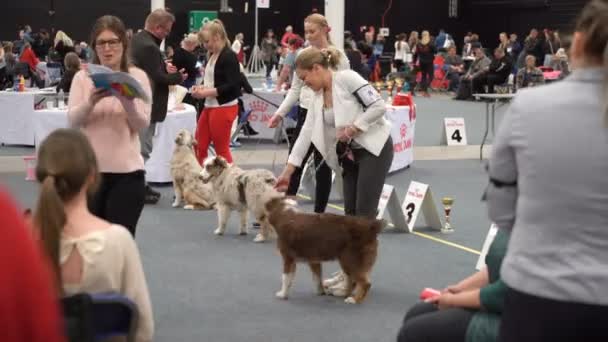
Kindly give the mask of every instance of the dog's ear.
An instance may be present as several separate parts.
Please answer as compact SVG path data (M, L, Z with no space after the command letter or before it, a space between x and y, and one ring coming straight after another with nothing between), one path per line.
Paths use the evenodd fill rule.
M175 139L174 141L176 143L174 144L181 145L182 139L180 134L178 134Z

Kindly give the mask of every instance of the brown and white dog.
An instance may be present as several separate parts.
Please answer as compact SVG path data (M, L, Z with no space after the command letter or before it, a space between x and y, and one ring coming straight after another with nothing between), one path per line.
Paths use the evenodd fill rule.
M267 222L265 204L271 199L280 195L274 188L276 179L273 173L267 170L244 170L230 164L221 156L207 158L203 164L203 169L199 178L206 183L211 183L217 203L218 219L218 227L214 233L219 236L224 234L231 211L235 210L240 213L240 234L245 236L248 232L248 213L250 210L261 226L261 232L255 237L254 242L263 242L270 237L271 229Z
M278 248L283 259L282 288L275 295L280 298L286 299L294 278L296 266L296 262L308 262L312 272L318 294L322 296L325 292L322 282L322 270L321 263L327 261L338 260L345 276L345 289L340 294L332 293L346 297L345 303L361 303L365 298L371 286L369 276L376 259L378 244L377 236L384 226L384 222L358 217L329 214L316 214L299 212L296 207L296 202L286 198L275 198L266 204L268 215L268 220L278 236Z
M196 146L196 141L188 130L182 128L175 139L175 146L171 162L170 163L175 195L175 200L172 207L177 207L181 205L182 200L185 202L184 209L213 209L215 202L212 187L204 183L198 178L202 169L197 160L194 153L193 146Z

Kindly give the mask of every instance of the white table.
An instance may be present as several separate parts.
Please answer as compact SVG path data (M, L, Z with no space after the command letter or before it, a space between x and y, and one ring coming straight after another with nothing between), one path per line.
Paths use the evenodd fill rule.
M185 104L185 110L173 111L168 112L165 121L156 125L156 131L153 140L153 149L149 160L145 163L146 177L146 181L154 183L167 183L172 181L170 173L170 163L173 152L175 138L179 130L183 129L187 129L194 134L196 126L196 111L193 106ZM53 109L51 110L46 109L34 111L34 140L37 147L50 133L56 129L69 127L66 110Z
M35 101L39 98L45 95L52 95L52 92L37 89L24 92L0 91L0 144L13 145L23 145L34 146L34 131L33 124Z
M194 135L196 127L196 110L192 105L185 104L185 110L173 111L168 112L166 119L161 123L157 123L156 130L153 140L153 148L149 160L145 163L146 175L146 181L153 183L165 183L172 182L172 178L170 172L170 162L172 157L175 144L175 138L181 129L187 129Z
M480 161L482 158L483 148L486 142L489 133L490 123L490 117L491 119L492 136L496 135L495 134L495 116L496 108L499 108L510 102L510 100L514 98L516 94L512 93L508 94L472 94L477 99L483 100L486 104L485 131L480 148Z

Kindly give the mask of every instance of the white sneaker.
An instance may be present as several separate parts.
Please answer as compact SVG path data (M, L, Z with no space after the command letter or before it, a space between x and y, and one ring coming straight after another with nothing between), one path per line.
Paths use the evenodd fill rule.
M332 274L332 277L327 279L323 281L323 286L326 288L330 288L344 282L345 278L345 274L341 271L337 271Z

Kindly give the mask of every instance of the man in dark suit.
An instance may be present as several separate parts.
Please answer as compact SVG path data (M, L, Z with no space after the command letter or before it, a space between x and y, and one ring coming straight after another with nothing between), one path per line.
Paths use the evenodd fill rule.
M151 12L146 19L144 30L133 36L131 43L132 60L135 65L146 72L150 80L153 98L150 126L140 131L141 151L144 160L148 159L152 150L152 141L157 123L165 120L167 113L168 94L170 85L179 84L188 77L183 69L178 71L170 64L165 64L160 48L161 43L169 34L175 21L175 16L163 9L158 9ZM146 185L146 203L153 204L158 202L161 194Z
M473 80L473 91L476 93L485 93L485 86L487 86L487 93L495 93L494 86L503 84L507 82L510 74L511 74L513 66L510 56L507 56L502 48L496 48L494 51L494 57L485 72Z

